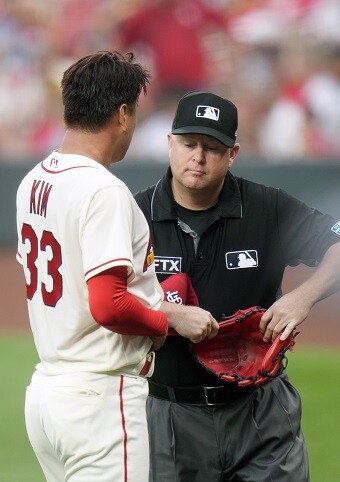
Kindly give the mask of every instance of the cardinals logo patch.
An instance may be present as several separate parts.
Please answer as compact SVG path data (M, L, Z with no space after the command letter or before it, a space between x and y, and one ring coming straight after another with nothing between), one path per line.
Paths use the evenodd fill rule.
M150 237L149 241L146 255L143 267L143 272L146 272L150 265L151 266L153 264L154 260L154 253L152 243Z

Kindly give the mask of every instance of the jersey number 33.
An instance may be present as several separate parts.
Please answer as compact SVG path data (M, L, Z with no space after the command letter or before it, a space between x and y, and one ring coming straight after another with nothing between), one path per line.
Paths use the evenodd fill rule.
M26 281L26 288L27 298L31 300L39 289L44 303L47 306L55 307L58 301L62 296L63 283L62 282L62 276L59 270L62 263L61 247L59 243L55 238L52 232L43 230L40 240L31 225L27 224L23 224L21 234L23 245L28 240L30 244L30 251L26 254L27 259L26 263L29 274L29 283ZM41 282L38 287L38 271L36 263L40 254L47 251L48 248L52 254L51 258L46 261L46 272L52 281L51 289L48 291L45 283Z

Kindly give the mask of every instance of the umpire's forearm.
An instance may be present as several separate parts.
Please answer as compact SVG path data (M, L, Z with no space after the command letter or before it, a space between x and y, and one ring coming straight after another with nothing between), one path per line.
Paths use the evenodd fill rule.
M274 339L279 335L282 340L286 339L295 328L306 319L312 307L319 301L331 295L340 289L340 242L329 248L319 266L308 279L296 288L284 295L271 305L262 317L260 324L260 329L264 335L263 339L267 342Z
M340 241L339 243L332 245L325 254L323 259L318 267L306 281L296 288L296 291L301 293L310 303L312 308L314 304L340 290Z

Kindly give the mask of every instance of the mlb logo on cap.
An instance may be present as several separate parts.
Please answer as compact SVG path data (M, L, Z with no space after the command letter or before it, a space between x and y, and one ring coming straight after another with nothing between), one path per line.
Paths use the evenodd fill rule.
M198 105L196 112L196 117L202 117L218 121L220 113L220 110L211 106Z
M231 148L235 145L238 122L238 114L236 106L230 101L212 93L202 92L189 92L180 99L172 125L172 134L178 135L193 134L207 135L213 137L226 146Z

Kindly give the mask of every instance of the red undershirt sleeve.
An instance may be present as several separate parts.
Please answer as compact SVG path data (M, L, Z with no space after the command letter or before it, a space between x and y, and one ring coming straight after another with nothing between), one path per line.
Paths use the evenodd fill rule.
M127 266L118 266L105 271L89 279L87 283L89 295L89 307L92 315L96 322L102 326L114 332L125 335L158 336L164 336L167 332L168 326L167 317L163 312L151 309L146 307L127 291Z

